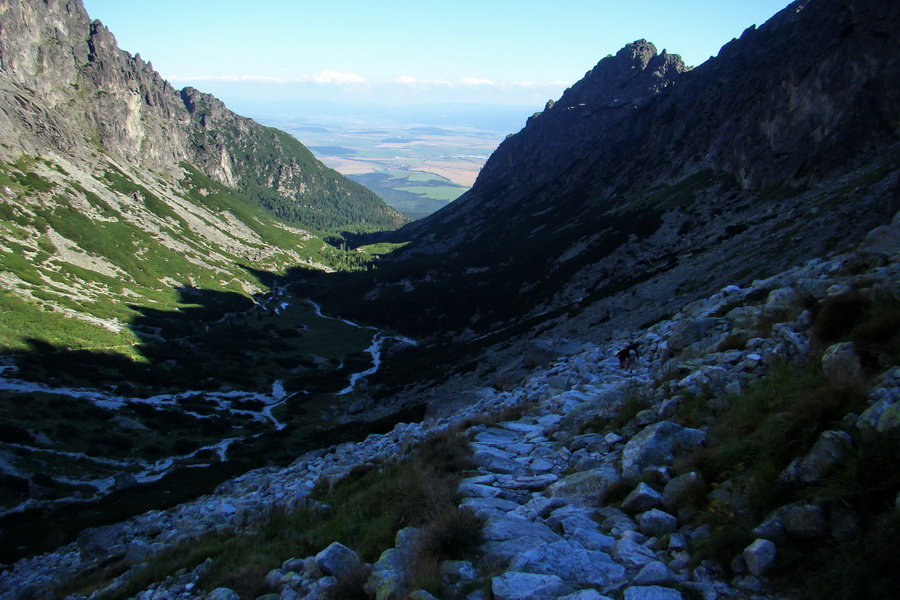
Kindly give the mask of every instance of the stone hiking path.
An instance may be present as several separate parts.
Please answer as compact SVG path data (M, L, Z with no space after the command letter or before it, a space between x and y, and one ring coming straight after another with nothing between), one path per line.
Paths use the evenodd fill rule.
M900 293L900 220L892 226L889 250L815 260L742 289L731 285L711 297L691 303L672 318L604 345L566 343L567 355L534 372L513 391L480 390L480 400L447 417L396 426L393 431L306 454L287 467L258 469L220 485L214 493L165 511L152 511L115 525L84 531L75 544L9 566L0 576L0 600L35 599L83 570L116 557L135 565L105 590L116 590L155 553L209 531L243 531L276 505L288 508L310 504L309 494L318 480L337 481L360 464L380 464L403 456L431 434L457 428L467 419L495 414L500 423L468 427L477 467L459 486L461 505L484 517L483 542L471 561L447 561L441 565L442 579L456 597L472 600L566 599L571 600L641 600L789 598L772 591L765 573L777 559L777 545L794 535L831 542L842 517L836 509L816 504L786 505L773 512L754 532L759 538L726 566L710 560L695 564L690 553L691 543L711 535L709 526L696 527L684 498L698 487L698 473L674 474L673 462L706 442L707 431L680 426L672 418L680 402L690 395L720 398L743 391L778 361L808 358L811 314L800 307L798 298L822 299L854 289ZM900 441L900 366L893 365L872 381L866 410L844 419L835 431L825 431L806 456L798 457L781 477L809 483L820 480L852 450L846 445L869 435ZM355 551L334 542L315 556L288 559L265 578L275 592L265 600L322 600L338 578L361 564ZM428 600L430 593L405 588L404 570L415 554L419 530L409 528L398 531L394 548L387 549L373 566L367 584L379 600ZM136 596L142 600L185 599L238 600L232 589L201 590L197 583L207 564L154 584ZM859 375L859 359L845 342L825 350L822 371L839 378ZM636 400L643 409L610 434L584 433L594 419L614 419L625 405ZM641 355L633 371L623 372L614 356L628 341L637 342ZM738 487L722 483L706 499L738 505ZM724 349L734 333L758 333L741 349ZM606 495L627 493L615 506L603 505ZM503 419L515 407L521 417Z

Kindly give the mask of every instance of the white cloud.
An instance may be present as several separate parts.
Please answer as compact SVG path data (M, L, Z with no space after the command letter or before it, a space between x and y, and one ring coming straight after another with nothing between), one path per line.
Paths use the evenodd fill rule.
M260 75L207 75L191 76L169 75L164 78L171 81L219 81L242 82L261 82L282 83L289 80L279 77Z
M549 90L570 85L566 82L537 83L532 81L498 82L487 78L463 77L453 80L436 78L431 80L410 75L403 75L386 80L370 80L359 74L325 69L315 74L296 77L280 77L265 75L203 75L190 77L180 76L168 76L167 79L178 82L225 82L291 84L311 84L315 85L348 87L364 85L384 88L394 85L400 85L410 89L425 91L429 89L484 90L492 89L505 92Z
M214 81L237 82L284 83L310 83L345 85L352 84L364 84L369 82L365 77L352 73L348 73L329 70L323 70L315 74L291 78L261 75L230 75L166 76L165 78L172 81Z
M496 82L492 80L484 78L468 77L462 77L456 80L438 79L424 79L408 75L404 75L391 79L389 83L400 84L412 87L449 87L454 88L475 87L479 86L503 89L529 89L541 87L567 85L563 82L554 82L550 84L541 84L530 81L506 82Z
M357 84L368 83L365 77L352 73L345 73L329 70L323 70L318 73L310 77L309 80L318 83L338 84L342 85L351 84Z
M464 77L459 80L460 85L473 86L492 86L496 85L492 80L486 79L470 77Z
M423 79L407 75L403 75L393 79L388 83L396 83L414 87L428 87L441 86L448 87L453 86L453 82L443 79Z

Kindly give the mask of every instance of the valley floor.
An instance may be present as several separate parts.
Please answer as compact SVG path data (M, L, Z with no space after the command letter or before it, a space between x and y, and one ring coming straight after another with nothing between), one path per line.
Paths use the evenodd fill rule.
M475 470L466 472L458 487L460 506L484 520L480 546L463 561L444 562L432 592L470 600L544 598L592 599L769 598L828 592L834 598L880 597L898 583L889 547L874 544L886 532L900 533L900 473L896 447L900 408L900 327L898 223L871 236L861 252L808 263L743 289L731 285L712 297L689 304L673 317L601 347L589 341L572 345L568 355L536 370L512 390L474 389L480 399L451 416L395 426L391 432L305 454L288 467L257 469L219 486L215 493L165 511L148 512L121 524L84 531L75 544L9 566L0 585L2 600L39 597L96 563L122 559L131 568L94 589L123 590L166 549L178 548L211 531L247 535L276 508L329 511L314 500L317 490L360 471L397 463L436 432L457 431L471 443ZM333 545L308 558L285 556L264 578L271 591L286 600L325 598L344 575L334 556L362 564L351 548ZM418 530L404 529L379 560L363 566L371 595L378 598L431 598L429 592L406 588L416 564ZM209 560L155 581L137 598L237 598L229 589L205 590L198 586ZM614 355L628 340L637 343L641 355L632 369L622 369Z

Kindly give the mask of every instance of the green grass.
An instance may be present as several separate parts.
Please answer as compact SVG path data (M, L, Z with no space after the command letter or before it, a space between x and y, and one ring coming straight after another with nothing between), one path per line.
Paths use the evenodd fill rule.
M653 406L652 393L642 386L636 386L626 390L625 398L615 415L611 416L598 416L583 425L579 433L597 433L618 432L635 418L638 413Z
M0 354L12 354L34 351L35 345L31 340L58 348L104 349L109 348L119 348L127 352L138 342L137 338L128 330L118 333L114 333L81 320L64 316L60 313L46 310L29 302L25 302L8 291L4 290L0 292Z
M466 188L442 186L402 186L394 189L422 196L428 198L450 202L456 199L466 191Z
M361 352L371 344L374 331L349 325L340 320L318 317L308 303L290 296L282 299L290 305L276 313L255 308L248 298L238 293L196 290L172 299L163 294L160 308L135 307L125 334L98 339L90 325L84 323L83 332L91 338L70 345L74 348L127 346L129 356L140 356L142 361L134 362L125 355L105 370L90 367L93 362L101 363L101 355L95 352L60 352L64 339L57 336L69 323L46 320L39 309L11 297L11 302L20 304L9 314L36 313L34 325L24 322L41 335L43 352L20 357L19 361L23 376L39 380L51 379L68 385L113 386L127 382L145 394L179 390L230 387L268 392L276 379L284 380L286 389L334 393L346 385L352 372L366 369L371 364L369 356ZM35 345L26 341L16 342L13 322L2 318L0 325L11 323L5 334L11 347L34 350ZM164 342L150 337L151 333L164 335ZM59 316L58 321L72 321Z
M699 465L707 482L720 482L737 477L746 484L751 504L759 509L753 518L760 518L784 499L774 481L795 456L804 456L822 431L838 424L844 415L865 405L862 389L830 386L824 379L816 361L802 368L785 364L775 367L769 375L740 396L729 398L721 409L707 403L715 421L711 434L711 445L699 454Z
M865 409L864 387L830 385L822 376L817 355L804 365L780 364L745 393L722 401L696 398L682 404L678 416L689 425L702 412L711 425L709 445L678 466L681 471L699 470L709 486L737 490L737 504L720 501L707 503L698 519L713 526L712 535L694 548L699 558L715 558L727 563L754 539L751 531L770 511L791 501L826 502L833 507L851 507L860 519L861 535L853 542L835 542L828 538L810 543L794 540L779 547L779 562L773 575L792 587L802 586L811 597L837 598L880 597L887 583L897 586L897 539L900 532L893 502L900 491L900 472L889 439L864 441L822 481L805 487L784 487L777 478L794 458L804 456L824 430L839 428L844 415Z
M417 217L433 212L459 197L467 188L452 183L445 178L428 173L406 170L388 170L351 176L354 180L362 183L377 193L389 204L406 214Z
M407 246L410 242L394 243L388 243L380 243L361 246L357 249L361 250L371 256L389 254L396 250Z
M304 507L292 511L276 508L249 530L238 533L209 533L165 551L152 559L132 577L128 585L114 593L102 596L104 600L129 597L151 584L184 569L190 569L210 558L212 562L201 579L201 587L207 591L223 586L232 587L245 598L254 598L265 592L262 580L267 572L289 558L311 556L336 540L355 550L365 562L375 562L382 551L392 546L396 530L406 526L425 527L426 544L422 553L436 557L461 558L479 541L481 523L467 514L458 515L456 489L462 473L468 467L471 450L463 436L447 433L430 437L406 460L380 467L373 465L358 467L347 477L331 486L319 486L313 496L330 507L327 511ZM112 564L102 573L80 578L57 590L54 597L61 598L72 593L87 594L102 587L123 568Z
M196 309L188 311L169 282L174 281L215 292L237 293L248 299L247 287L261 287L262 280L297 262L289 252L298 252L301 261L307 259L339 269L363 269L372 255L325 244L320 236L304 236L281 227L276 219L243 196L213 182L190 167L182 183L185 198L224 218L225 210L246 225L277 251L248 270L241 265L251 262L243 256L221 255L223 250L191 230L166 203L126 173L111 165L98 180L118 194L137 194L147 211L161 218L162 231L189 249L174 249L154 235L134 226L113 205L74 181L68 188L68 196L80 196L106 220L97 220L71 207L69 198L56 194L39 205L0 203L0 214L4 219L4 243L12 252L0 253L0 269L11 272L32 288L36 302L8 296L0 313L0 352L20 352L31 347L30 339L59 348L128 347L137 340L131 333L113 334L84 320L63 317L54 307L124 324L143 320L148 313L159 315L159 310L171 312L165 321L174 322L173 315L189 312L193 317L202 316ZM104 261L122 271L122 276L110 276L60 260L58 252L47 236L34 236L32 230L45 231L49 227L78 246L87 255ZM29 169L37 162L34 157L22 157L7 170ZM234 238L233 248L251 250L265 247ZM199 261L205 262L219 270L215 273ZM130 295L123 301L121 294L127 290ZM55 287L47 287L47 279L55 283ZM12 187L22 187L10 178ZM0 176L7 172L0 164ZM73 292L86 297L77 299Z
M813 339L823 345L844 341L854 341L856 351L860 356L865 367L873 371L888 364L896 364L900 359L900 298L896 291L883 288L864 290L854 290L825 299L820 306L815 307L815 317L812 329Z

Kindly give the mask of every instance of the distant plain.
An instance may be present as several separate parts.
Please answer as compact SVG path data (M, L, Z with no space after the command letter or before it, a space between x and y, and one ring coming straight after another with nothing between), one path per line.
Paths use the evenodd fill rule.
M428 115L415 111L387 115L361 110L358 116L342 114L296 117L281 115L254 116L259 122L284 130L296 137L328 166L373 190L387 203L412 218L420 218L438 210L458 198L470 188L487 159L500 143L517 126L524 125L522 107L511 107L500 117L465 121L448 113Z

